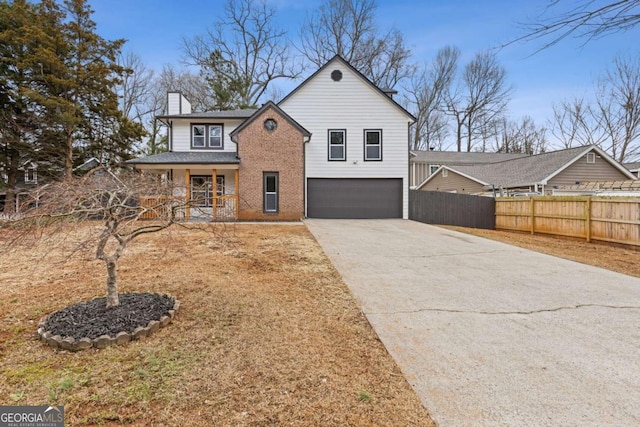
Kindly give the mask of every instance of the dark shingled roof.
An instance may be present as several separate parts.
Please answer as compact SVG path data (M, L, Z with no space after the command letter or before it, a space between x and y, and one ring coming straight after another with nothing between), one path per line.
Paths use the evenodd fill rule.
M631 163L624 163L623 165L628 169L632 171L640 168L640 162L633 162Z
M530 185L544 182L551 176L580 156L591 150L594 146L582 146L579 147L556 151L494 163L481 165L469 165L451 166L450 169L475 178L483 183L498 186L512 187Z
M481 164L494 163L528 156L527 154L517 153L497 153L475 152L430 151L413 150L411 161L413 162L428 163L441 165L444 164Z
M216 164L236 164L240 162L235 152L211 151L203 151L201 152L167 152L149 156L133 159L126 162L130 164Z
M258 109L240 109L238 110L208 111L206 112L196 112L187 114L167 115L163 115L157 116L158 119L173 118L177 118L196 119L200 118L207 119L245 119L251 117Z

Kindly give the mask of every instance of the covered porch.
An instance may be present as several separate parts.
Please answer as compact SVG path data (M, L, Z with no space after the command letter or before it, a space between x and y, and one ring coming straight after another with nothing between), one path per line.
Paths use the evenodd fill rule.
M164 153L130 161L136 168L145 172L157 174L159 179L170 181L174 185L173 198L180 201L180 205L185 207L178 212L180 219L188 221L234 221L238 219L239 196L239 161L234 153ZM167 196L156 196L143 198L140 203L146 206L153 206L158 204L158 198ZM200 162L188 162L160 163L156 160L174 160L178 159L193 160L189 158ZM144 219L154 219L155 211L150 211Z

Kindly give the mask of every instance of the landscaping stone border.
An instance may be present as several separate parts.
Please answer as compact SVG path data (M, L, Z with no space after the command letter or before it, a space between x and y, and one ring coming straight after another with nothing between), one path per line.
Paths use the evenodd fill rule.
M73 352L93 348L101 349L115 345L120 345L149 336L160 329L169 325L180 308L180 301L172 295L155 293L157 295L167 297L173 301L173 308L167 312L167 314L156 320L152 320L144 327L138 327L130 333L125 331L117 333L115 336L103 335L93 339L87 338L82 338L78 340L72 337L63 337L59 335L53 335L45 329L46 322L51 314L43 317L38 323L37 334L38 338L43 342L52 347Z

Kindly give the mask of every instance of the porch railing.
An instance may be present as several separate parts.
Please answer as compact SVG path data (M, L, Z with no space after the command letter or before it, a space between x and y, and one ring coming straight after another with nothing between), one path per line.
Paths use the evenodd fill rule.
M140 206L147 209L141 214L140 219L150 220L157 219L166 218L172 208L172 204L166 202L169 200L175 200L174 206L180 206L176 214L177 218L185 220L198 219L206 219L214 221L232 221L237 220L238 208L238 195L224 195L212 197L211 206L195 206L188 203L184 196L146 196L140 198Z

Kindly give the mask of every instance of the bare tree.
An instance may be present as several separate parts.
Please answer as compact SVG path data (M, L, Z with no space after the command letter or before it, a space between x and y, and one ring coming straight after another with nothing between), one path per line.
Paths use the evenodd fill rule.
M466 65L457 85L446 94L445 101L445 112L453 117L455 124L456 147L458 151L462 151L463 141L466 141L465 148L467 152L471 151L477 139L481 139L487 133L491 123L502 115L506 108L510 97L511 87L507 85L505 69L498 62L495 53L487 52L477 53L473 60Z
M216 101L206 80L203 75L196 74L188 70L176 70L171 64L163 66L159 74L156 75L153 85L153 91L162 103L158 114L161 114L166 107L166 96L168 91L181 91L189 101L193 111L206 111L215 108ZM155 98L153 104L157 104Z
M118 60L118 64L122 67L123 71L120 81L116 88L119 96L120 108L124 115L129 118L140 123L144 122L145 116L149 114L148 106L148 101L152 94L153 70L149 70L138 55L131 52L119 55Z
M0 240L5 250L18 243L28 241L32 238L51 238L51 242L61 240L55 236L68 235L78 224L88 224L89 231L80 238L79 247L95 246L97 259L104 261L107 272L106 289L107 307L117 306L119 302L117 288L117 264L128 244L137 237L166 229L176 223L184 210L191 202L185 196L176 198L175 194L184 194L184 188L176 187L172 182L159 179L157 175L144 175L132 172L123 172L116 175L108 169L99 168L82 177L73 177L62 182L56 182L34 190L21 215L15 218L0 220ZM139 221L146 218L154 221Z
M610 34L630 30L640 22L640 0L619 0L604 4L593 0L566 1L556 0L550 0L538 23L526 24L527 33L511 42L538 40L550 37L550 41L544 43L539 51L554 45L570 36L586 39L585 43L593 39Z
M571 100L564 100L559 104L553 106L554 117L551 126L551 132L562 144L566 148L570 148L576 146L589 145L593 144L600 145L604 139L604 134L598 122L595 118L593 107L582 98L575 98Z
M493 134L495 143L491 151L506 153L522 153L531 155L545 152L547 147L546 128L542 126L537 126L532 118L528 116L523 116L519 122L513 121L504 117L495 122L496 130Z
M616 57L613 62L612 68L607 71L598 83L596 107L594 112L597 116L597 120L606 135L606 141L601 141L601 147L619 161L623 162L639 153L640 149L638 142L640 138L640 61L637 57L633 58Z
M444 98L451 85L455 73L460 52L457 47L447 46L439 51L433 63L424 65L420 72L415 74L404 89L405 97L405 103L416 118L416 122L412 129L412 137L411 150L422 150L436 148L442 148L443 144L449 133L448 120L442 111Z
M256 106L273 81L284 78L294 79L300 74L291 57L285 31L274 26L275 9L267 5L266 0L228 0L225 9L225 18L220 20L204 35L197 36L192 39L185 39L183 45L187 60L193 65L200 66L214 96L216 109L229 109Z
M413 68L408 63L411 53L405 45L403 35L395 29L384 32L379 32L379 24L375 22L376 0L325 0L316 11L308 16L301 29L301 52L312 63L319 67L336 55L341 56L379 87L392 89L400 81L411 74Z

